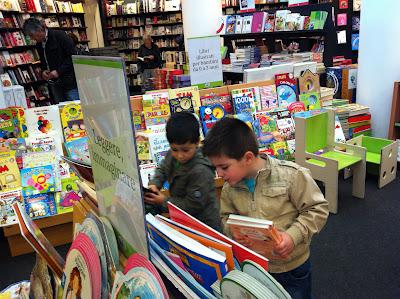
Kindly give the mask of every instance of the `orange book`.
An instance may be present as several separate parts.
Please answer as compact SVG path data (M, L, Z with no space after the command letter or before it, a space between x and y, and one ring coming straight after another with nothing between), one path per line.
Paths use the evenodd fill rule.
M214 249L221 252L225 255L228 268L229 272L230 271L235 269L233 253L231 245L204 234L200 232L190 228L171 220L160 215L157 215L156 218L163 221L167 225L174 229L191 238L195 240L205 246L209 248Z
M281 240L280 236L277 230L273 225L272 221L231 214L228 218L227 225L229 225L232 235L235 240L240 239L244 239L251 244L249 248L258 253L268 258L272 258L274 254L273 251L274 246L280 242Z

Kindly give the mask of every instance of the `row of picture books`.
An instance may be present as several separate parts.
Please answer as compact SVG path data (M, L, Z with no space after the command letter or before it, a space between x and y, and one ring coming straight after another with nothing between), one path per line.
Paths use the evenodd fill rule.
M40 274L53 279L38 279L47 283L41 286L44 290L48 290L49 298L131 298L138 296L145 298L169 298L168 292L160 275L151 261L165 269L168 268L176 280L182 281L184 288L200 298L226 298L238 293L259 298L290 298L290 296L268 272L268 256L274 243L279 242L273 222L234 215L230 216L228 221L231 231L253 239L256 251L249 249L207 226L172 204L168 206L170 219L159 215L155 217L150 214L146 215L150 260L139 253L132 253L122 267L119 257L117 238L109 219L89 213L82 223L77 225L74 232L74 238L65 260L58 253L27 214L19 202L15 202L13 206L20 228L22 236L28 241L51 271L44 271ZM256 238L250 237L256 235L263 236ZM81 283L75 284L76 279Z
M291 73L276 75L275 84L271 83L252 87L221 89L215 93L211 92L207 93L203 92L201 96L197 87L190 87L149 92L142 96L131 97L132 106L135 128L137 133L136 140L138 148L139 159L145 164L151 160L157 163L164 157L169 148L165 135L165 124L171 114L183 111L194 113L198 116L204 137L215 123L222 118L228 116L236 117L246 122L254 131L258 139L260 148L273 156L283 159L293 159L295 146L295 127L292 115L297 112L308 110L321 109L320 98L319 76L308 70L299 79L299 85Z
M225 34L233 34L256 33L263 32L286 31L309 30L314 30L323 29L329 12L323 11L312 11L310 16L303 16L298 13L293 13L289 10L278 10L274 13L262 12L258 12L248 15L224 15L224 25L221 26L218 33Z
M0 10L7 11L27 12L60 13L72 13L70 12L78 13L82 13L84 12L82 3L80 2L61 1L51 0L0 0Z
M8 48L22 46L30 45L34 45L36 41L30 40L29 35L25 35L21 32L17 31L13 32L5 32L0 34L0 47L6 47Z
M154 12L179 11L181 8L181 0L135 0L128 3L123 3L115 1L114 3L106 3L106 16L112 16L143 13Z
M9 51L1 51L0 54L0 65L3 67L13 67L17 66L21 64L33 64L40 63L40 59L38 53L36 49L31 49L33 50L29 50L15 53L9 53Z
M11 204L15 199L22 203L30 217L34 219L50 216L60 213L71 211L73 204L81 199L76 182L78 178L75 172L62 158L65 154L74 160L89 163L89 157L86 133L83 124L83 119L79 103L72 102L61 106L48 106L28 109L16 108L0 109L0 115L5 125L1 131L3 135L0 141L0 158L2 171L0 175L2 207L2 225L10 225L15 224L15 215L12 214ZM62 126L60 119L61 114Z

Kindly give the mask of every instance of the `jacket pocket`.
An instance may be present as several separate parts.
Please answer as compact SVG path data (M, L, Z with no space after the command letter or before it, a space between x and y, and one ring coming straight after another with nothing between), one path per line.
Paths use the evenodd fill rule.
M286 186L273 186L269 187L262 188L262 193L261 212L263 216L267 219L272 220L285 214L288 212L288 206L287 206L290 202L288 198L288 191Z

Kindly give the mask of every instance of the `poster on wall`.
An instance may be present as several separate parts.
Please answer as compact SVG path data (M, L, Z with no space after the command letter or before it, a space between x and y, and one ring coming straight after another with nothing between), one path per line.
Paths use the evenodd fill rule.
M113 225L118 239L119 247L126 256L130 256L134 252L138 252L148 257L148 251L144 217L143 201L141 189L140 172L135 144L133 123L129 100L129 94L124 72L125 66L122 58L102 57L74 56L73 61L84 117L89 143L89 148L100 214L107 217Z
M189 57L189 61L191 85L196 85L200 88L208 88L222 86L223 84L222 64L221 55L221 44L219 36L206 36L208 37L188 38L187 42Z

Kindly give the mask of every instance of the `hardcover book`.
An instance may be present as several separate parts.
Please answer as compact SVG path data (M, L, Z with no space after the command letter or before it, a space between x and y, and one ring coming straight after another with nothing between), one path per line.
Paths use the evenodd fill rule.
M232 90L232 98L235 114L250 114L250 115L256 111L255 100L255 95L252 88L242 88L244 89L240 89Z
M86 132L85 127L83 120L83 113L80 104L76 103L69 103L61 108L61 119L62 129L64 136L65 141L69 141L81 138L86 136Z
M297 98L297 94L296 81L292 73L286 73L284 74L275 75L275 80L277 92L278 101L279 107L286 107L291 103L296 102Z
M19 169L15 157L11 156L7 157L0 158L0 188L2 192L12 191L20 188L21 186L21 178Z
M33 219L43 218L57 214L56 202L53 193L48 193L46 194L40 194L34 195L24 196L24 202L26 213Z
M278 106L277 94L275 85L268 85L266 86L260 86L259 89L260 98L261 110L265 111L273 108L277 108Z
M299 98L302 103L304 103L305 109L306 111L311 110L316 110L321 109L320 100L319 101L320 96L318 92L307 92L309 93L304 93L299 95Z
M44 166L30 168L25 168L21 169L21 173L22 189L24 196L40 194L51 192L55 192L55 180L54 165L48 165Z

